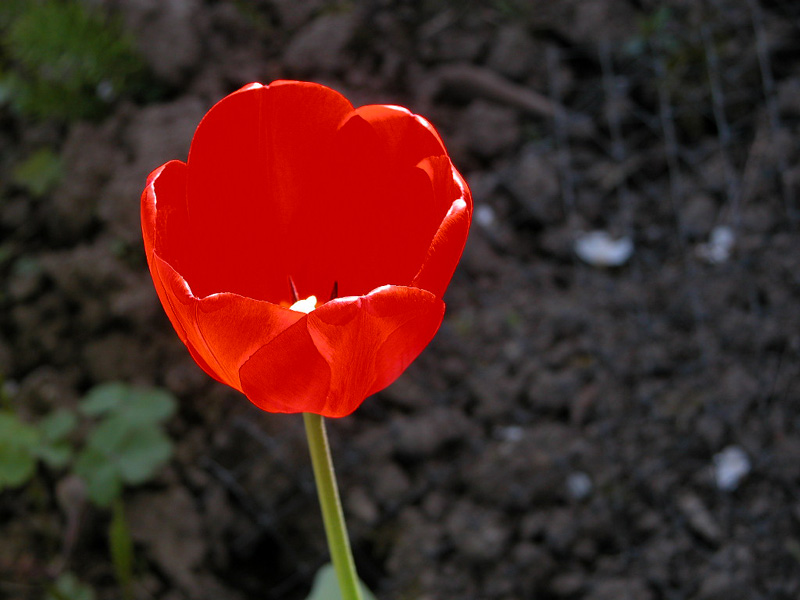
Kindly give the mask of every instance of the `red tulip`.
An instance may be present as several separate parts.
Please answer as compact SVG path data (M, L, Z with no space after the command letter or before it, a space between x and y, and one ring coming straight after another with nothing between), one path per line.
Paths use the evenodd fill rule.
M398 106L372 105L354 109L344 97L327 87L307 82L278 81L266 86L253 83L224 98L209 111L196 130L187 162L171 161L151 172L140 203L145 252L156 290L171 323L197 363L212 377L244 393L257 406L271 412L311 412L335 418L354 411L366 397L391 384L421 352L438 330L445 310L442 298L465 244L473 206L468 187L451 163L441 139L427 121Z

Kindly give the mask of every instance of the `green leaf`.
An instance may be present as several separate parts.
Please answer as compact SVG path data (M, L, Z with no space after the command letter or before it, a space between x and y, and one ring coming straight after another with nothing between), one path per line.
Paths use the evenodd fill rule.
M132 38L124 34L118 21L106 18L104 14L77 0L24 0L18 9L0 16L5 23L3 27L3 59L13 71L6 76L12 106L23 114L40 118L72 119L100 115L106 102L127 88L131 88L142 80L143 62L135 51ZM99 90L108 88L111 96L103 98ZM2 0L1 7L14 0Z
M172 454L172 445L168 437L158 429L150 428L132 429L116 449L117 454L116 459L123 480L126 484L135 485L148 481L164 463L168 461Z
M43 148L34 153L21 163L16 166L13 173L13 179L14 183L28 190L33 197L42 197L57 185L62 176L62 163L60 157L48 148Z
M51 413L39 423L39 429L45 441L52 442L61 441L73 431L77 424L77 418L72 411L61 409Z
M79 406L80 411L87 417L96 417L113 410L120 406L127 398L130 388L127 384L120 382L112 382L96 386L90 390Z
M122 415L134 424L156 423L165 420L174 414L177 404L173 396L167 391L154 388L140 388L121 382L112 382L97 386L91 390L81 404L80 409L83 414L90 417L95 417L115 412Z
M33 477L36 469L36 458L29 450L15 446L10 445L4 441L0 441L0 490L6 487L17 487L25 483Z
M161 422L172 416L177 408L177 404L174 398L170 393L160 389L132 388L129 393L124 409L126 417L137 424L148 424Z
M75 472L86 482L88 496L97 505L103 507L109 507L113 501L119 496L122 490L122 481L118 466L109 459L108 455L100 450L87 446L80 454L75 464Z
M92 588L81 583L74 574L70 572L66 572L59 576L55 583L45 596L45 600L95 600L95 594Z
M114 414L97 425L90 433L87 440L87 446L100 451L109 456L115 455L119 446L124 443L126 436L138 426L126 419L124 415Z
M118 582L123 591L123 598L127 599L132 598L133 564L133 544L122 501L118 497L113 504L113 513L108 533L110 550L115 573Z
M339 586L337 577L333 565L329 563L320 568L315 577L311 592L306 600L342 600L341 592ZM361 582L362 600L376 600L376 598L364 584L365 583Z
M9 411L0 411L0 489L7 487L16 487L25 483L34 475L36 467L36 449L41 437L40 432L34 427L22 421L13 413Z
M51 468L56 469L60 469L66 467L72 457L73 453L71 445L65 442L60 442L41 446L36 450L36 455Z

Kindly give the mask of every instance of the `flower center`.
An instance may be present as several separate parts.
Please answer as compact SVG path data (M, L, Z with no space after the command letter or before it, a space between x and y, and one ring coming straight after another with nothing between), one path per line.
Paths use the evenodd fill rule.
M301 312L307 314L313 311L316 307L317 301L316 297L313 295L305 299L295 301L289 308L294 311Z
M312 295L304 299L299 298L295 284L291 276L288 278L291 294L293 304L288 308L295 311L307 314L315 310L318 302L316 296ZM338 296L338 280L334 282L332 292L329 300L335 300ZM284 304L282 301L282 306L286 306L288 303Z

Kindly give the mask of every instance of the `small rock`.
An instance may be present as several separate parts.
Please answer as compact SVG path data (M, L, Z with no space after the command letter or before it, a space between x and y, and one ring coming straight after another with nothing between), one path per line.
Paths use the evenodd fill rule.
M687 520L690 528L697 534L710 543L716 545L722 540L722 532L719 526L710 512L699 497L691 493L687 493L678 498L678 504L679 508Z
M743 478L747 476L751 469L751 464L748 456L744 450L738 446L728 446L713 457L714 476L718 489L725 491L733 491L738 487Z
M574 248L577 255L585 262L593 266L604 267L617 267L626 263L633 254L633 242L631 238L626 236L616 239L605 231L598 230L581 234L575 241Z
M591 494L593 487L592 481L588 474L581 472L576 472L569 475L566 482L568 494L574 499L580 501L585 499Z
M733 231L730 227L723 225L719 225L712 230L708 243L702 244L697 247L697 255L702 259L711 264L718 264L726 262L730 258L735 242L735 235Z
M491 206L484 204L480 204L475 208L474 217L477 224L482 227L488 229L494 225L496 217L494 211Z

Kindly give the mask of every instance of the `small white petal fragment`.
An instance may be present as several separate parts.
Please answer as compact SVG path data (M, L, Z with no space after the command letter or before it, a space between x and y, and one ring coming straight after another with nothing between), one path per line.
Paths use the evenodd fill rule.
M487 229L493 226L496 218L495 213L491 206L485 204L481 204L475 208L474 217L479 226Z
M728 446L713 457L714 471L715 480L718 488L724 491L733 491L738 487L742 479L748 475L751 469L751 464L748 456L742 448L738 446Z
M604 267L614 267L623 265L629 260L633 253L633 243L630 237L626 236L616 239L612 238L608 232L600 230L580 234L574 245L575 253L585 262L593 266Z
M301 312L307 314L316 309L317 299L313 295L303 300L299 300L290 306L290 310Z
M705 244L700 244L697 248L697 253L700 258L711 264L718 264L726 262L730 258L735 242L735 236L733 231L730 227L723 225L714 227L710 235L709 242Z

